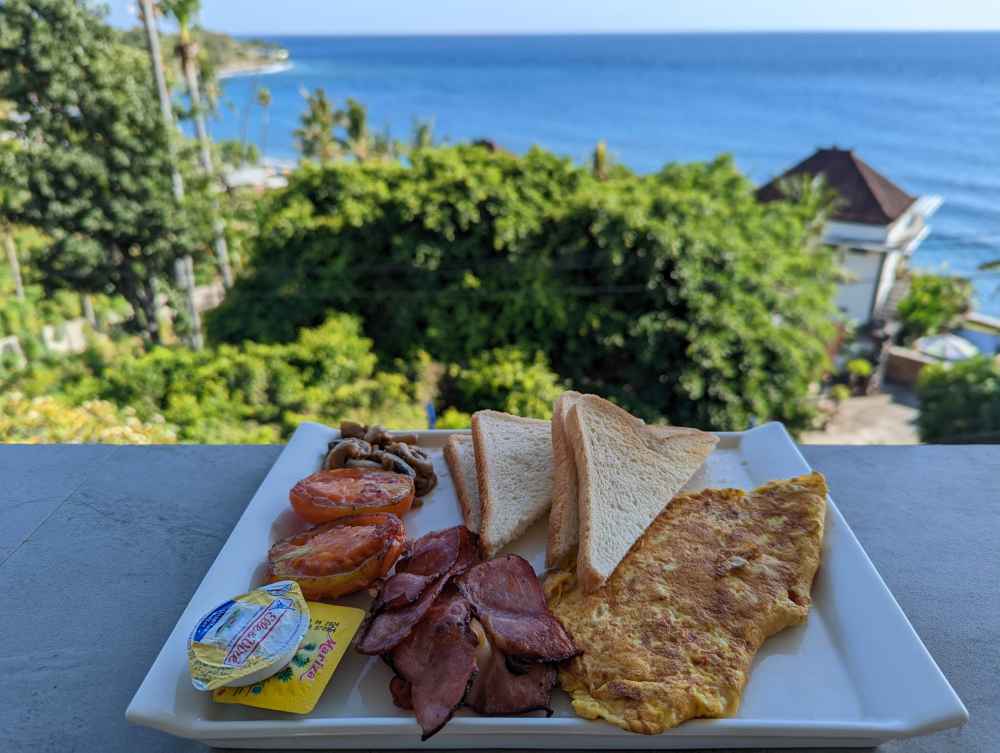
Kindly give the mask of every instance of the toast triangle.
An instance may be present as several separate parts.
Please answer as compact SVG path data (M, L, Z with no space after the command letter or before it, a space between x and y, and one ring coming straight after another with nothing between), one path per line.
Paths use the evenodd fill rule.
M551 503L553 461L550 422L519 417L497 411L485 410L472 415L472 431L482 515L480 530L480 546L485 557L492 557L504 546L523 534L528 527L548 511Z
M578 399L568 412L565 426L575 454L579 489L580 540L577 561L577 578L585 592L592 592L602 585L650 524L702 465L718 441L714 435L694 429L675 427L648 427L621 408L597 396L587 395Z

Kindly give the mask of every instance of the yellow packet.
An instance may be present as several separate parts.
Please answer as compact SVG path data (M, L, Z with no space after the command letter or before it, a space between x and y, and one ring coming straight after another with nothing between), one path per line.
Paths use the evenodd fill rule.
M293 581L283 581L265 585L226 601L201 618L192 631L188 641L188 662L193 685L197 690L210 691L225 685L250 685L261 681L277 672L291 660L309 625L309 611L299 585Z
M305 714L313 710L366 614L363 609L309 602L310 625L298 650L287 666L276 674L260 682L242 687L222 687L213 691L213 700L220 703L238 704L294 713Z

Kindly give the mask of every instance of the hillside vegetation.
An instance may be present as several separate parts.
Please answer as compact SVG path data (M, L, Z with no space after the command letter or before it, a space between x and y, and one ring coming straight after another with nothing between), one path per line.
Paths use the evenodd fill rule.
M508 345L543 354L556 375L577 389L605 394L646 418L716 429L737 429L772 417L801 428L811 416L809 389L826 367L834 284L833 257L816 242L815 230L824 210L824 197L805 191L794 201L757 204L752 185L726 157L707 164L671 165L655 175L641 176L619 167L606 179L538 148L521 157L474 145L416 150L408 165L390 161L346 162L323 167L304 164L265 209L249 272L208 320L210 336L221 341L289 342L301 327L316 326L334 311L357 314L382 359L409 358L419 350L444 363L468 365L483 351Z

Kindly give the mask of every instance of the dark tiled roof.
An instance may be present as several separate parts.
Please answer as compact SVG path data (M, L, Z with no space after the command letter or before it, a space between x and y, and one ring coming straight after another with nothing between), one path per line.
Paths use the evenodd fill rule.
M916 200L849 150L831 148L818 150L812 155L757 190L757 199L764 202L782 198L779 182L786 177L805 174L813 176L823 175L828 185L840 195L842 203L832 217L837 220L867 224L887 225L899 218Z

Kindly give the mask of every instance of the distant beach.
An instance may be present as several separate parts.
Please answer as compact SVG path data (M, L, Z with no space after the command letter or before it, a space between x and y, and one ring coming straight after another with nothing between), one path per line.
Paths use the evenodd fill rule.
M581 162L588 159L598 139L605 139L613 158L641 172L654 172L670 161L705 160L729 152L754 182L763 182L823 146L849 147L911 194L941 194L945 204L931 221L932 232L913 259L913 265L973 278L980 312L1000 316L1000 271L983 271L979 265L1000 258L1000 101L995 87L1000 78L1000 33L690 34L650 35L381 37L268 37L290 53L288 60L226 70L222 106L212 128L216 138L238 138L246 132L270 159L294 160L297 156L293 133L305 108L303 93L322 86L337 105L352 96L368 106L371 128L408 140L417 119L433 121L435 138L453 141L488 138L518 153L536 144ZM254 75L266 75L272 98L266 128L256 103Z
M223 67L217 74L217 78L222 80L245 76L269 75L281 73L292 70L294 66L293 62L267 63L245 62L247 63L234 63Z

